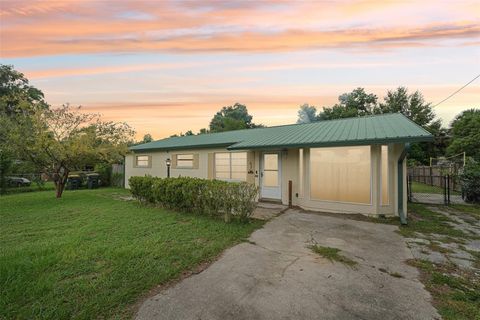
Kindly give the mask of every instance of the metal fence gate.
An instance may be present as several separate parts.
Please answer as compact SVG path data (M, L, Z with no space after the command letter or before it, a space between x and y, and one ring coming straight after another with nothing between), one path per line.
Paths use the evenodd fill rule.
M413 202L431 204L443 204L448 205L452 203L455 204L460 204L464 203L460 181L458 175L454 174L432 174L432 172L428 172L428 174L420 174L423 173L413 170L409 170L409 173L407 177L407 187L408 201Z

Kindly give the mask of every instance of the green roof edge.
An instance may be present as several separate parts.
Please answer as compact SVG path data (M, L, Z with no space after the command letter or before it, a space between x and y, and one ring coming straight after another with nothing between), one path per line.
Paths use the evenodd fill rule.
M349 146L355 146L364 145L396 143L417 142L424 142L433 141L435 137L431 136L413 137L392 138L388 139L363 139L340 142L336 141L328 142L317 143L289 144L285 144L273 145L268 147L262 146L235 146L242 143L236 143L226 148L229 150L237 150L264 149L287 148L317 147Z
M264 143L257 144L253 141L248 142L251 138L239 138L236 142L234 137L228 136L237 133L241 135L246 132L252 133L256 131L273 129L292 126L307 126L315 123L301 124L289 124L263 128L245 129L192 136L204 139L199 141L189 141L185 142L182 138L186 139L191 136L167 138L129 147L129 151L136 152L184 150L218 148L225 148L229 150L269 149L307 147L351 146L392 143L421 142L432 141L434 138L432 134L409 118L400 113L390 113L392 114L371 115L363 117L358 117L337 119L321 121L330 123L335 122L349 121L368 118L374 118L384 116L391 117L396 116L400 116L416 126L422 133L418 132L412 136L404 135L385 137L376 137L361 139L339 140L312 142L277 141L272 144ZM160 142L170 140L171 139L178 139L170 142L170 146L162 146ZM208 143L210 138L218 141ZM218 137L223 134L227 135L223 139Z

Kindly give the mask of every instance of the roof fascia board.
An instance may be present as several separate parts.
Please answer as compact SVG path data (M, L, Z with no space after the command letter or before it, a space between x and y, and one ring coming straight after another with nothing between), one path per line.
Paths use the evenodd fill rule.
M235 150L262 149L288 148L315 147L354 146L364 145L381 144L395 143L418 142L424 142L433 141L433 136L426 136L424 137L407 137L403 138L381 139L362 140L356 141L339 141L316 143L290 144L275 145L269 146L242 146L241 143L236 144L226 148L229 150Z
M183 146L165 147L149 148L145 148L137 149L129 148L129 151L136 153L139 152L144 152L161 151L180 150L204 149L208 149L222 147L226 147L230 146L235 143L222 143L220 144L213 144L191 145Z

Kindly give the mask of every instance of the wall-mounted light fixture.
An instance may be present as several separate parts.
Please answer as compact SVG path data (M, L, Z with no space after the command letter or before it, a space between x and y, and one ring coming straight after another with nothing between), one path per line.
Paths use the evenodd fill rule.
M171 160L170 158L167 158L165 162L166 162L167 170L167 178L171 177L170 176L170 172Z

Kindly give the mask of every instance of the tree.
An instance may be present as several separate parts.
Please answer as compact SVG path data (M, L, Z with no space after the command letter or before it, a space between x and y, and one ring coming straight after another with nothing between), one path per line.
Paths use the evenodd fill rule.
M364 88L356 88L351 92L340 95L338 99L340 102L331 107L324 107L322 112L318 116L318 120L327 120L363 116L373 114L378 112L377 95L366 93Z
M298 114L297 124L309 123L317 121L317 110L315 106L311 106L307 103L301 105Z
M379 104L381 113L401 113L419 125L425 128L429 128L431 126L437 130L440 128L440 124L439 120L435 120L435 113L434 113L430 103L426 103L422 94L418 90L411 94L408 93L408 89L405 87L398 87L395 91L389 90L384 98L384 102Z
M465 196L466 203L468 202L480 204L480 162L473 161L469 161L465 166L463 171L460 175L460 179L462 184L462 192Z
M13 123L8 117L2 114L0 117L0 194L6 193L6 177L10 171L13 163L14 157L14 146L9 141L8 137L10 132L12 128L11 127Z
M0 64L0 193L4 193L6 187L5 178L12 166L12 164L17 157L16 150L19 144L14 144L9 140L10 132L15 129L22 132L22 136L27 136L31 134L28 125L30 116L38 110L48 109L49 105L45 102L43 93L38 89L29 85L28 79L25 78L23 74L13 69L13 66L5 65ZM22 140L17 142L21 144Z
M436 158L445 154L448 138L446 129L442 128L440 120L437 119L430 103L425 102L423 95L418 90L409 95L407 87L399 87L395 90L389 90L384 98L384 102L379 104L379 112L384 113L401 113L434 135L434 143L420 143L412 144L409 158L423 164L428 164L431 157Z
M32 113L39 109L46 109L50 106L44 101L44 94L38 89L29 85L29 81L25 78L23 74L13 69L13 66L0 64L0 115L14 118L19 115L27 115Z
M37 110L31 118L30 127L31 133L27 136L23 136L21 131L12 131L11 140L13 144L23 140L23 143L19 143L21 156L28 159L37 166L38 170L49 176L54 182L56 189L56 197L60 198L62 194L70 172L74 170L80 170L87 164L103 162L116 162L122 159L127 150L127 144L135 132L125 123L103 122L97 114L80 113L80 108L71 108L68 104L60 108L51 110L47 109Z
M480 161L480 109L472 109L464 111L455 117L451 124L451 142L447 149L448 154L452 155L464 152L469 156L473 157L476 161Z
M184 133L182 132L179 134L174 134L170 136L170 138L174 137L178 137L191 136L195 135L192 130L189 130Z
M153 141L154 140L152 136L150 135L152 134L148 134L148 133L144 135L142 141L139 143L148 143Z
M237 103L232 106L223 107L220 111L215 114L210 123L210 132L219 132L236 130L243 129L247 129L259 127L263 127L263 125L257 125L252 122L252 116L248 114L247 106Z
M427 164L430 157L437 157L445 154L446 147L448 144L448 139L447 130L441 127L441 122L436 117L433 111L430 103L426 103L423 96L418 90L409 95L407 87L399 87L395 90L389 90L381 103L378 103L377 95L366 93L363 88L358 88L349 93L345 93L339 96L338 101L340 102L331 107L325 107L318 117L319 120L327 120L387 113L401 113L421 126L434 135L434 143L420 143L412 144L408 158L420 163Z

